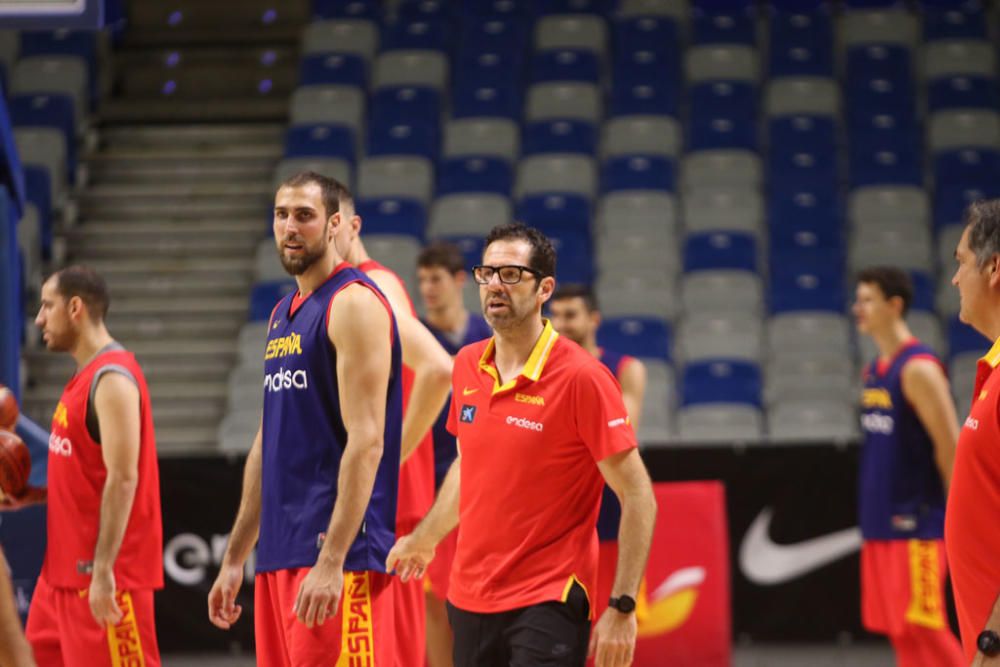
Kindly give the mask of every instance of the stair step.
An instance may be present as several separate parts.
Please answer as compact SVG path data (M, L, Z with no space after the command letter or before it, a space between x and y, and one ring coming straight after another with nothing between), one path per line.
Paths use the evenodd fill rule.
M248 302L246 297L220 297L214 296L193 300L186 297L163 297L124 298L116 299L115 309L118 314L158 314L163 315L176 313L183 315L199 313L204 313L219 316L232 314L245 315L248 308Z
M173 219L240 218L257 217L265 222L271 218L273 206L273 192L268 196L256 195L206 196L192 197L175 195L159 197L151 196L133 199L126 197L82 197L79 206L80 215L85 219L119 220L140 218Z
M142 370L148 381L190 381L201 377L226 378L228 383L228 376L232 365L225 360L171 361L153 360L141 364ZM60 360L60 363L49 363L29 354L27 358L31 369L29 379L30 385L56 384L61 386L70 379L76 369L72 361L63 361L63 355L51 355L52 359Z
M217 62L166 68L158 64L136 64L121 68L118 79L124 99L161 98L192 100L216 99L220 96L247 97L266 95L288 97L298 82L297 64L290 62L272 66L255 63L243 64L237 68L233 63Z
M150 219L132 220L88 220L82 225L75 229L74 233L82 239L105 236L142 236L150 233L163 234L197 234L218 235L225 234L234 235L255 233L261 238L266 237L271 226L257 217L240 219L227 219L207 221Z
M172 158L168 161L144 160L120 160L96 164L91 162L89 176L91 183L101 185L113 182L119 184L146 183L197 183L214 180L241 180L260 181L272 178L278 161L277 157L264 159L227 157L220 159L190 157L185 159Z
M158 66L168 71L180 68L202 65L228 64L235 67L252 66L280 67L289 65L299 66L299 52L298 45L290 45L281 41L271 43L267 42L248 44L243 48L239 48L204 45L189 46L181 45L163 47L123 48L115 52L114 65L121 71L137 66Z
M196 273L210 275L216 272L235 272L250 277L252 273L253 257L239 259L233 258L219 258L215 260L203 258L174 258L151 257L147 258L123 259L118 260L98 259L88 263L106 279L111 280L113 276L130 275L170 274L171 275Z
M166 153L176 152L182 155L211 148L226 154L240 151L244 146L249 150L256 149L260 144L281 147L287 127L277 123L257 124L247 123L213 124L176 124L172 125L120 124L102 129L101 142L110 148L106 154L114 158L120 151L126 155L128 151L143 148L155 148Z
M187 235L175 235L167 237L149 235L145 240L139 235L110 237L90 239L83 246L72 252L73 256L79 259L87 259L101 257L133 257L137 251L150 254L192 256L252 256L256 243L256 237L250 236L244 239L221 239L217 237L198 238Z
M164 97L133 99L112 99L103 104L97 114L101 124L122 123L165 123L188 122L201 123L215 121L229 123L235 121L287 121L289 102L286 95L239 98L209 98L197 100Z

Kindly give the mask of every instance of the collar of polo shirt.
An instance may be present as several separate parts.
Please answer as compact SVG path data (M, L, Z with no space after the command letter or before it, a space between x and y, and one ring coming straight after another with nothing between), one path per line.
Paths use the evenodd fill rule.
M998 338L990 349L980 360L985 362L995 369L1000 363L1000 338Z
M553 346L559 335L552 326L548 319L543 318L544 326L543 331L536 342L528 359L524 366L520 375L501 385L499 374L493 362L495 351L495 337L491 337L479 361L479 366L482 371L490 375L494 380L493 395L512 389L516 386L518 377L524 377L533 382L539 379Z

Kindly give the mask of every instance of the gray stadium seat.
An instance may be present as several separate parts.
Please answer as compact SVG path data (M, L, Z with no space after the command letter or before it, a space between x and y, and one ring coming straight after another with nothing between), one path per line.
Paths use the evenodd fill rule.
M638 230L627 232L623 231L603 236L597 246L597 265L599 271L617 271L627 267L628 270L661 270L673 275L679 271L681 263L680 253L677 244L667 239L664 231Z
M854 225L864 226L873 221L908 221L915 224L928 225L932 216L929 198L925 191L914 186L871 186L852 190L849 196L848 207L848 217Z
M762 187L763 171L760 158L753 151L736 149L713 149L688 153L681 161L681 187L685 192L695 188L717 187L726 188L745 188L750 189Z
M941 271L941 279L950 279L957 267L957 265L954 254L965 228L964 225L949 225L939 230L937 240L938 260Z
M987 40L945 40L928 42L923 48L923 75L927 81L946 76L975 75L992 77L996 76L996 56L993 46Z
M273 183L275 190L286 180L292 176L303 171L313 171L335 179L353 189L353 181L350 163L343 159L335 158L303 157L299 158L285 158L280 161L275 170Z
M541 17L535 26L535 49L539 51L551 49L567 49L592 51L603 57L607 49L607 28L604 20L600 16L585 14L559 14Z
M79 56L40 55L22 58L16 63L10 76L10 90L12 94L31 93L59 93L69 95L74 101L75 123L78 130L82 127L90 106L89 97L88 69L85 61Z
M360 55L369 64L378 50L379 39L377 26L373 22L362 19L317 20L307 25L303 35L302 46L303 55L334 52Z
M40 289L42 282L42 256L41 227L38 209L32 204L28 203L21 218L17 223L17 240L23 262L23 269L27 285L31 287L33 293Z
M519 129L516 123L507 119L483 118L449 119L444 127L443 157L478 156L493 156L503 158L513 163L520 152L520 144Z
M776 116L802 114L813 115L838 115L840 107L840 90L835 80L821 77L780 77L768 82L765 93L764 109L767 116Z
M778 442L808 442L851 441L859 435L858 421L854 407L843 401L823 400L816 401L804 400L780 402L768 411L768 420L769 439Z
M935 300L935 307L938 313L943 317L947 318L958 314L960 310L960 297L957 288L951 284L951 280L956 268L956 264L953 259L950 264L944 265L939 280Z
M430 161L422 157L385 156L387 157L366 157L359 163L357 180L358 184L358 198L391 197L407 197L415 199L427 206L432 198L434 171Z
M451 235L474 235L485 236L494 226L511 222L513 215L509 198L494 194L452 194L439 197L433 202L427 234L430 238Z
M642 445L664 445L672 439L672 413L676 398L675 382L673 372L669 365L661 360L649 359L642 359L647 371L647 384L643 399L642 414L639 422L637 436Z
M256 248L254 266L254 281L259 282L265 282L291 279L290 275L285 271L278 256L276 244L273 238L269 237L260 241Z
M396 273L403 279L411 293L411 298L417 296L411 291L415 288L416 260L422 248L418 240L408 235L386 234L368 234L364 240L365 248L371 257Z
M603 158L626 155L656 155L673 158L681 152L682 140L679 124L675 119L663 116L639 115L613 117L604 123L602 129L601 154Z
M967 147L981 147L996 148L1000 147L1000 115L996 111L978 110L956 110L954 111L939 111L930 115L928 141L931 152Z
M759 409L747 405L718 403L681 407L677 412L678 436L681 443L730 445L737 442L755 443L763 438L763 419Z
M657 317L666 321L671 321L675 318L678 308L678 301L675 295L675 277L663 269L641 271L633 270L629 267L623 267L620 271L602 273L597 280L595 291L604 317L633 316L648 316Z
M688 0L622 0L617 14L621 17L647 17L664 16L682 20L688 16Z
M685 313L696 313L746 314L758 317L763 307L763 285L759 275L747 271L725 270L705 270L683 274L680 284L681 303Z
M18 31L10 29L0 30L0 67L10 72L17 59L20 48L20 39Z
M597 173L593 158L575 154L541 154L522 159L518 165L515 190L517 198L536 193L559 193L578 194L590 198L594 196L597 186Z
M390 86L417 86L430 87L443 92L448 84L448 63L445 55L437 51L421 50L395 50L382 53L375 59L372 89Z
M227 383L228 387L227 412L250 411L261 411L263 393L262 389L263 381L263 367L259 365L238 365L231 371Z
M773 356L767 366L765 377L765 402L769 405L777 405L787 401L801 400L820 401L824 400L835 401L852 400L859 395L859 375L855 372L852 359L853 351L838 357L825 357L821 358L787 355Z
M842 361L851 355L852 327L846 317L840 313L817 312L794 312L777 314L769 318L767 322L768 354L770 358L775 360L782 359L796 360L809 359Z
M953 396L959 409L958 413L960 421L967 414L975 384L979 354L975 353L965 353L953 357L949 364L949 378Z
M237 346L239 357L239 365L245 365L254 368L258 367L263 368L263 359L268 329L268 322L264 321L246 323L240 329L237 341Z
M675 359L685 362L722 358L743 360L759 363L762 357L763 345L763 333L760 320L744 313L726 314L694 312L689 314L679 325L675 343Z
M219 447L221 451L235 453L247 453L253 444L253 440L260 425L260 410L240 410L242 411L228 413L223 419L218 430Z
M29 127L14 128L14 140L23 166L31 164L42 166L48 170L51 184L53 203L56 208L61 208L66 198L67 149L65 136L58 129Z
M893 10L848 10L841 19L840 28L841 43L846 47L868 44L892 44L914 49L920 38L917 18L905 10Z
M365 114L365 93L357 87L342 85L311 85L297 88L292 94L290 110L290 125L313 124L340 124L350 127L358 137L363 133Z
M939 355L944 356L946 349L944 337L942 333L941 322L936 314L925 311L911 311L907 316L908 325L915 336L936 351Z
M683 200L683 218L686 232L715 231L743 231L759 235L763 233L764 207L761 193L754 189L718 188L696 188L687 192Z
M663 192L625 191L612 193L602 196L598 202L595 231L602 238L623 232L663 229L665 242L676 243L678 220L677 204L674 196Z
M549 82L534 84L528 88L525 110L525 120L529 122L550 119L575 119L599 124L603 114L601 93L597 85L583 82Z
M706 45L692 47L687 50L685 58L685 71L688 84L717 80L733 80L755 82L760 79L760 69L757 52L753 47L734 45Z

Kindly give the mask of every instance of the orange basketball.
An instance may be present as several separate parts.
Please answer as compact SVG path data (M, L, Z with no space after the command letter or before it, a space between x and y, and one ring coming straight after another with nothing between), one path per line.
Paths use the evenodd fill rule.
M19 415L19 408L14 393L4 385L0 385L0 429L7 430L13 430Z
M0 430L0 492L6 495L16 497L21 495L26 488L31 467L30 456L27 446L16 434L8 431Z

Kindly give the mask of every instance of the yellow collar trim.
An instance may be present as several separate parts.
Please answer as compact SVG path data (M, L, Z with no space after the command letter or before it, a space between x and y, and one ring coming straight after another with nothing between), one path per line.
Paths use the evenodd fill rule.
M536 382L540 377L556 340L559 336L552 326L549 320L543 318L544 326L543 331L536 342L519 376ZM499 374L495 366L491 363L495 354L495 338L491 338L488 343L479 361L479 368L494 378L493 394L512 389L516 385L517 377L516 377L501 385Z
M1000 363L1000 338L998 338L986 355L981 358L981 360L987 362L991 367L996 368Z

